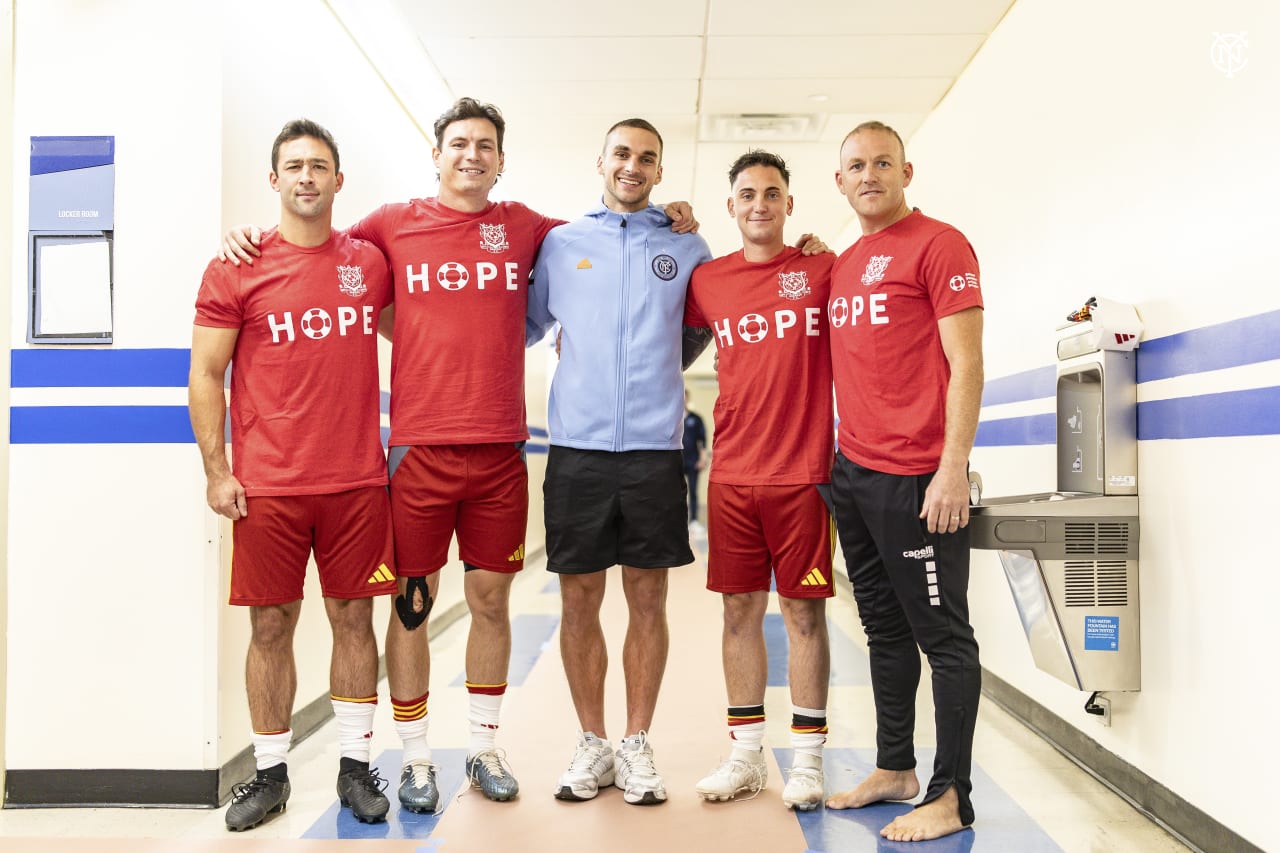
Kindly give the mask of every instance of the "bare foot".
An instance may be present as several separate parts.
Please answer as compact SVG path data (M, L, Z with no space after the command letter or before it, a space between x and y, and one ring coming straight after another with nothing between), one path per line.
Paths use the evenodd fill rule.
M919 794L920 786L914 770L894 771L877 768L853 790L836 794L827 800L827 807L835 809L858 808L874 803L889 800L911 800Z
M880 831L881 836L891 841L921 841L939 838L965 829L961 822L958 810L958 797L953 786L937 799L917 807L907 814L901 815Z

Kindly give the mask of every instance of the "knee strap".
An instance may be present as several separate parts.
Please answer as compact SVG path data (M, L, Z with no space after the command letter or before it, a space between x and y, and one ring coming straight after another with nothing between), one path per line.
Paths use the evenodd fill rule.
M405 594L396 596L395 604L396 612L404 627L410 631L414 630L425 622L432 608L434 602L429 592L425 577L408 577L406 583ZM423 606L420 611L414 609L413 600L415 591L421 592Z

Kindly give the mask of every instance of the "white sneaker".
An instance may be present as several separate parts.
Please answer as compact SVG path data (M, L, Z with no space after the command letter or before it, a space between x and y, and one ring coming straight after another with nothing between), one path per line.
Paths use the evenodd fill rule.
M613 748L607 740L603 740L590 732L583 732L580 736L574 756L569 767L560 778L555 798L563 800L584 801L596 797L601 785L607 786L615 781L615 761Z
M647 733L643 731L624 739L616 754L616 774L613 784L624 791L624 799L628 804L651 805L665 802L667 795L661 778L654 767L652 749L647 739Z
M725 801L735 798L738 793L749 792L753 797L766 787L767 777L767 768L762 752L757 760L744 759L736 749L733 755L718 768L699 782L696 787L696 792L706 801Z
M800 811L810 811L822 804L825 795L823 771L820 760L804 755L797 755L782 795L784 806Z

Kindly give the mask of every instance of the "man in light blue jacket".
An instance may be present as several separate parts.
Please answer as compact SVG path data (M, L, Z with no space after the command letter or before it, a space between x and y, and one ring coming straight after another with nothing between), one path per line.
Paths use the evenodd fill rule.
M550 453L544 485L548 569L560 575L562 603L561 653L582 732L572 763L560 779L554 796L565 801L594 799L601 785L616 784L627 803L649 805L664 802L667 795L647 738L667 658L669 641L665 610L668 568L693 562L688 539L682 453L683 398L681 330L686 289L694 267L713 257L704 239L694 234L674 234L662 209L648 204L651 191L662 179L662 140L654 126L641 119L626 119L610 128L596 168L604 178L603 203L579 220L553 229L545 240L531 278L527 338L536 343L557 321L561 325L560 360L552 384L549 406ZM604 716L604 685L608 658L600 616L608 568L620 564L630 615L623 656L627 695L626 734L616 754L607 738Z

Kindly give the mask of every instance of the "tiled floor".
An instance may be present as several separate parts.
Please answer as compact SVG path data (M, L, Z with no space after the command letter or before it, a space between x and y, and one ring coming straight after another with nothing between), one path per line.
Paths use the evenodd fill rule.
M336 801L333 784L338 761L332 722L290 754L292 794L287 811L248 833L231 835L224 828L223 810L81 809L0 811L0 851L30 851L322 851L331 849L451 853L458 851L644 850L752 853L756 851L877 851L907 848L924 851L1177 851L1187 849L988 701L982 704L975 745L974 800L978 816L974 829L935 842L907 845L880 840L877 829L910 806L888 803L856 811L823 811L798 816L781 806L782 767L789 766L789 699L785 683L785 635L774 603L766 627L772 653L766 706L772 755L768 788L753 800L718 804L703 803L692 787L728 750L719 652L720 610L718 597L703 589L703 562L671 572L671 657L651 736L671 799L659 808L628 807L615 789L586 804L553 800L553 784L570 757L577 731L558 650L559 597L555 578L533 564L514 585L512 612L515 646L500 740L523 788L515 802L494 804L461 784L467 729L462 667L466 620L435 640L430 735L445 791L454 791L439 817L401 813L393 795L400 755L383 684L374 738L374 759L391 785L392 812L386 824L359 825ZM828 608L834 652L826 774L828 791L851 787L874 762L873 722L864 641L846 588ZM621 639L626 611L616 574L611 577L604 619L612 646L607 708L613 739L622 735ZM922 691L917 740L920 767L927 773L932 757L932 718L927 687Z

